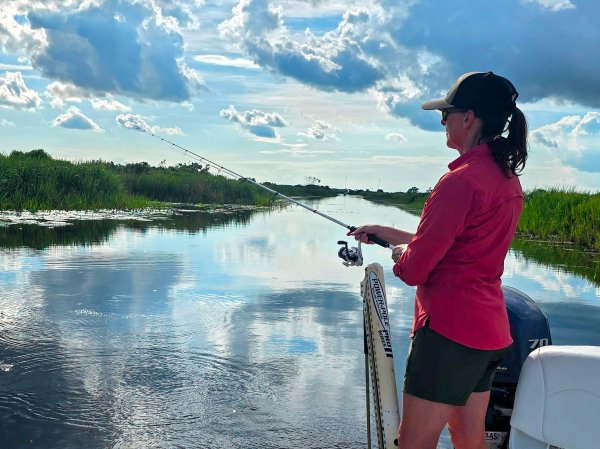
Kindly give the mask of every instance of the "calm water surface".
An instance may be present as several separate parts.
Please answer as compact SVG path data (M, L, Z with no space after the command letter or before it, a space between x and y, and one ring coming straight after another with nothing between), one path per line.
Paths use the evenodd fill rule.
M109 221L76 223L71 226L51 229L28 225L0 227L0 447L4 449L27 448L366 448L361 298L358 286L364 270L342 266L337 256L337 240L346 238L344 229L298 207L267 211L226 214L192 214L150 223ZM521 290L536 300L549 318L555 344L600 344L600 264L598 257L527 242L516 242L506 261L505 283ZM393 278L389 250L370 246L364 250L366 263L378 261L385 267L398 379L402 378L407 348L414 290ZM414 230L419 218L395 208L375 205L356 197L339 197L314 203L320 210L350 224L376 222ZM451 447L446 435L439 447Z

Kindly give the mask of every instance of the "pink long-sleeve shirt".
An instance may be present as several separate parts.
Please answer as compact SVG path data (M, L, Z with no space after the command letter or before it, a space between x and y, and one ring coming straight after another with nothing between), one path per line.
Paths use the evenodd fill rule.
M450 171L440 179L425 204L417 231L393 269L395 274L407 284L417 286L413 326L413 333L424 325L428 319L431 328L449 339L472 348L490 350L506 347L512 342L501 282L505 258L516 229L523 203L523 193L518 177L507 178L495 161L486 143L472 149L449 164Z

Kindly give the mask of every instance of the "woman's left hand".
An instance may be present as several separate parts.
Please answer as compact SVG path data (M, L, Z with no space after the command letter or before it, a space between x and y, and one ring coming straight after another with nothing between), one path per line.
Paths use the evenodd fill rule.
M392 251L392 258L394 262L398 262L397 261L407 248L407 244L401 244L396 246L395 246Z

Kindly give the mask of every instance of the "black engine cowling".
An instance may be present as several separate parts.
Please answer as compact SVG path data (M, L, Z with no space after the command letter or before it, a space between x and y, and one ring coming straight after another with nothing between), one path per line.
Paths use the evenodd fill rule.
M490 449L500 449L508 447L507 443L511 416L517 384L522 365L530 352L538 347L552 344L548 319L535 302L528 296L515 288L504 286L503 287L513 343L503 361L497 369L494 381L492 385L485 426L487 443Z

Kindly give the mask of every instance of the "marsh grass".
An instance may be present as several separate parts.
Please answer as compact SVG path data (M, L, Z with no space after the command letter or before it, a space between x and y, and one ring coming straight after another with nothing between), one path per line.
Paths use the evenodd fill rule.
M124 187L128 192L158 201L211 204L242 204L265 205L269 203L270 199L269 195L263 192L251 184L229 179L222 176L216 176L208 173L155 169L147 173L124 173L120 176Z
M424 206L425 202L429 196L429 192L400 192L390 193L378 191L377 192L367 191L358 191L358 194L371 201L382 204L396 206L401 208L412 214L420 214Z
M101 208L117 208L121 209L141 207L145 206L145 200L126 193L116 174L112 172L101 162L72 163L67 161L53 159L41 149L25 153L14 151L8 156L0 155L0 210L49 210L53 209L70 210L91 210Z
M600 194L594 194L576 191L572 189L564 190L555 189L543 190L538 189L526 193L523 212L518 227L518 234L522 236L574 244L579 247L600 251Z
M156 207L158 202L176 202L221 204L267 205L272 201L271 195L248 183L210 174L198 164L182 165L171 167L152 167L146 163L120 165L99 161L73 163L68 161L54 159L42 149L28 152L13 151L9 156L0 154L0 210L85 210L108 209L138 209L151 206Z
M298 185L276 184L265 181L264 185L284 195L291 197L308 197L323 198L335 196L344 192L343 189L330 188L329 186L313 185Z

